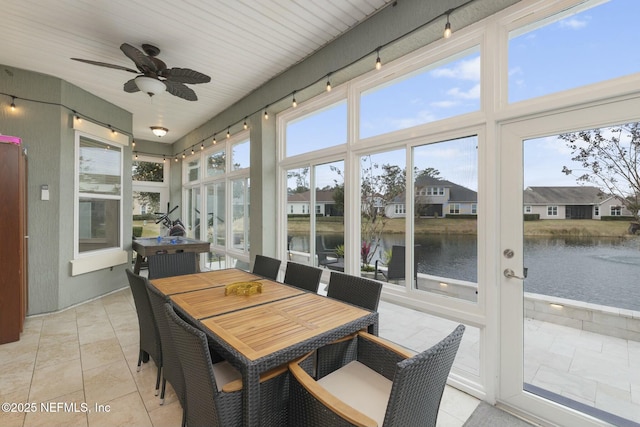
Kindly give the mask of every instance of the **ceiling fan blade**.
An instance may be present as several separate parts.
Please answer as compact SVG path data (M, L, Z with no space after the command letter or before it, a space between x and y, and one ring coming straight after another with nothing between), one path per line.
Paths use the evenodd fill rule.
M175 82L192 84L207 83L211 81L211 78L208 76L199 72L190 69L184 68L172 68L170 69L166 69L161 71L161 76L165 78L170 81Z
M182 83L166 80L164 82L166 86L167 91L173 95L174 95L189 101L195 101L198 99L197 96L193 90Z
M140 90L135 81L135 79L131 79L124 84L124 91L128 93L132 93L140 91Z
M133 61L141 72L146 73L151 72L155 74L158 70L156 63L150 58L141 51L133 46L127 43L123 43L120 47L123 53Z
M130 72L137 74L139 74L139 71L135 70L125 67L117 65L101 62L89 60L77 58L69 58L76 61L77 61L99 66L111 68Z

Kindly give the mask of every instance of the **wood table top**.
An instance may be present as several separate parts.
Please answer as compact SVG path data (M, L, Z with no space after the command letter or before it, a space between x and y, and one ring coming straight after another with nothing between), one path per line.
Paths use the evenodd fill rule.
M151 284L156 287L159 291L168 296L180 293L189 292L214 287L225 286L235 282L259 280L263 277L242 270L234 269L226 269L186 275L169 277L151 280Z
M210 287L206 289L196 290L191 292L175 294L170 296L171 300L192 318L200 320L208 317L215 316L233 311L245 309L253 306L267 303L302 294L306 291L297 288L266 279L257 280L255 275L252 280L260 282L262 286L262 292L249 295L234 295L236 294L225 295L225 286ZM225 284L229 284L239 280L235 280ZM246 279L239 279L242 281L248 280Z
M371 312L345 303L315 294L305 292L297 296L220 315L202 320L202 324L249 359L254 360L294 345L350 322L371 314Z

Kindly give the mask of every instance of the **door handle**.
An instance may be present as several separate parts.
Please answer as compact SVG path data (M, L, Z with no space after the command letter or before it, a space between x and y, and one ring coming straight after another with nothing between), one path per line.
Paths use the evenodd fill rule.
M503 274L506 278L511 279L519 279L524 280L526 277L526 269L525 272L524 277L518 276L515 273L512 269L507 268L507 269L504 270Z

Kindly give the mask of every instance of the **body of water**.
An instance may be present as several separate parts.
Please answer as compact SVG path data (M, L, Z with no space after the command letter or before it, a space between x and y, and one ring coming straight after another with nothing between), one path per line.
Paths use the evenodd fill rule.
M528 275L524 283L525 291L614 307L640 311L640 238L590 238L573 237L569 238L526 238L524 244L524 265L528 270ZM416 236L415 243L420 245L417 252L419 273L473 282L477 282L477 243L476 236L430 235L428 236ZM404 241L402 235L384 235L383 246L388 249L394 244L403 245ZM342 243L343 236L324 235L325 247L332 248Z

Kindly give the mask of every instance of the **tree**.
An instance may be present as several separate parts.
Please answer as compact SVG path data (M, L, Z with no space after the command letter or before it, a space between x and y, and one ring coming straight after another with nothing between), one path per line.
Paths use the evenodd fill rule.
M635 221L640 221L640 174L638 169L640 157L640 122L634 122L615 127L600 129L586 130L558 135L560 139L566 142L572 153L572 160L580 164L584 173L576 176L573 169L564 165L562 171L567 175L575 175L579 183L592 183L618 199L622 205L628 209L634 217Z
M310 190L309 181L309 167L305 167L298 170L289 170L287 175L288 181L295 179L295 188L289 188L289 193L303 193Z

